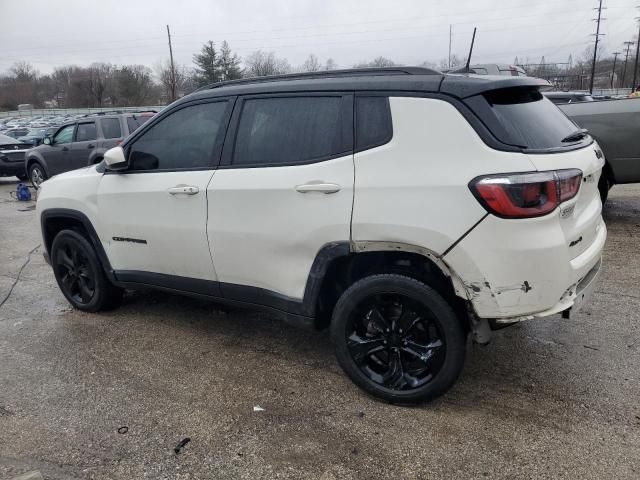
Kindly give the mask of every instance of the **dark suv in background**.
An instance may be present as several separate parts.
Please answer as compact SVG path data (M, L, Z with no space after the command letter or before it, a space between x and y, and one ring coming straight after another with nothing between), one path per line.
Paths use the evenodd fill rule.
M133 132L152 117L157 112L151 111L122 113L120 114L98 113L85 116L74 121L63 125L51 136L45 137L42 144L27 151L25 158L25 169L32 184L37 188L45 180L54 175L101 162L105 151L121 143L123 139Z

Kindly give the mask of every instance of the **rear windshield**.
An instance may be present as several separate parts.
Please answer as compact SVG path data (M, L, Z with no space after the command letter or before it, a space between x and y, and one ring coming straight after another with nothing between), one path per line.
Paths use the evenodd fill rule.
M541 94L537 88L516 87L496 90L475 98L468 103L487 125L495 136L504 143L532 150L564 149L579 146L583 143L591 141L590 137L569 141L562 141L579 129L555 104Z

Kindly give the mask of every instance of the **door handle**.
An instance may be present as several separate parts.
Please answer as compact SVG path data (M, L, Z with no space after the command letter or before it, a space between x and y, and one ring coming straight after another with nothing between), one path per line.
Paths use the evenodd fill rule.
M168 193L172 195L177 195L181 194L188 195L194 195L199 192L199 188L197 186L181 185L177 185L179 186L172 187L168 189Z
M62 151L68 151L69 150L68 147L66 147L66 146L62 148Z
M93 144L89 144L87 148L90 149L94 148L96 146Z
M295 190L300 193L318 192L328 194L335 193L341 190L341 186L334 183L309 183L296 186Z

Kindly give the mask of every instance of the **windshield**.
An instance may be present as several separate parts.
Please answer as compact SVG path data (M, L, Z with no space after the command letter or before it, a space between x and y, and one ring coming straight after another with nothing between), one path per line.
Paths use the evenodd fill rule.
M554 103L541 94L537 88L528 88L516 87L496 90L487 93L482 96L486 102L485 106L479 114L487 120L494 135L500 140L505 143L533 150L545 150L557 148L565 148L586 142L592 142L589 136L569 142L565 139L579 129Z

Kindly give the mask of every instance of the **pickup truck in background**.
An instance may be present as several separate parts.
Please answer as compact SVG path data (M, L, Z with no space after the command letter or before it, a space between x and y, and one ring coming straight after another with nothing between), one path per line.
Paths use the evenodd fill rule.
M604 154L606 161L600 180L599 189L603 203L606 201L609 189L615 184L640 183L640 98L580 102L557 105L561 110L579 126L587 129L592 136L596 139Z

